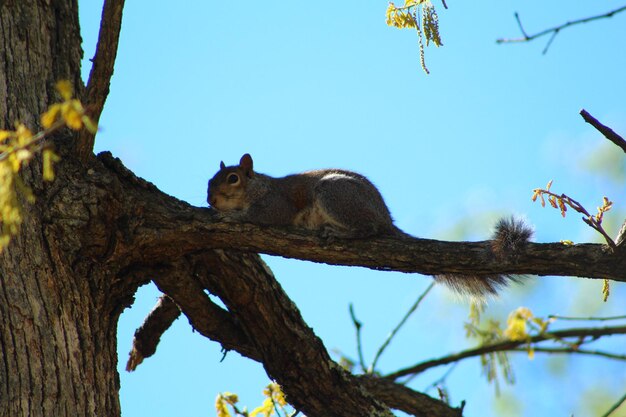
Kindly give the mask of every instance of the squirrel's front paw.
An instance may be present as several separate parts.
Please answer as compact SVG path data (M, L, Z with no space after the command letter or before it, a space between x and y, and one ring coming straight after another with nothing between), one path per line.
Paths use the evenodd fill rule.
M353 237L349 230L340 228L329 225L325 225L319 229L318 235L324 240L326 244L331 244L335 242L339 239L344 239Z
M232 213L221 211L213 210L213 214L216 220L227 223L235 223L239 222L238 218L237 217L232 215Z

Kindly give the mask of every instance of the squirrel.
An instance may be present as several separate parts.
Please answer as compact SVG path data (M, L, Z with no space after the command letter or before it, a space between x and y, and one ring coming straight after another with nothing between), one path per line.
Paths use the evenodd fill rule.
M227 166L220 161L220 169L208 183L207 201L223 219L261 225L298 227L315 231L325 238L364 238L378 236L410 236L395 226L389 210L379 190L364 176L351 171L339 169L326 169L309 171L277 178L253 171L253 158L245 153L237 166ZM518 280L514 275L436 275L435 280L462 294L481 297L496 294L499 288ZM521 221L512 218L500 220L496 226L491 246L492 255L498 259L509 260L515 256L531 238L532 230Z

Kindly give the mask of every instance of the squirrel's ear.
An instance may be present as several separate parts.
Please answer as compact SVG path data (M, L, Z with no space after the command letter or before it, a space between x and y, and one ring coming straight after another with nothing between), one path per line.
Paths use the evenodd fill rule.
M220 164L220 170L222 170L226 167L223 161L221 161Z
M242 156L240 160L239 167L244 170L245 174L249 177L252 177L253 173L253 162L252 157L248 154L247 153Z

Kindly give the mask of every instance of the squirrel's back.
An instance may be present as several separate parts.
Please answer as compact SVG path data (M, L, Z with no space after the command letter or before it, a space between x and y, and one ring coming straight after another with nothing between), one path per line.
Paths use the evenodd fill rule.
M278 178L271 177L254 171L252 158L246 153L241 159L239 165L226 167L222 162L218 173L209 181L208 201L215 209L239 220L260 224L301 227L318 231L328 236L353 238L395 233L397 230L382 196L375 186L364 176L354 172L338 169L327 169L310 171Z

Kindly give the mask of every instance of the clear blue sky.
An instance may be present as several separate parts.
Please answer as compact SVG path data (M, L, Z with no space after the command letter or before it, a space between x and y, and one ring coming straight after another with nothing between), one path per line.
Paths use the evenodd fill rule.
M409 30L402 31L385 26L386 1L300 2L219 2L197 0L182 2L127 2L116 68L96 145L97 151L110 150L135 172L168 193L197 206L205 205L206 184L222 160L233 165L245 151L253 154L256 170L276 176L321 167L343 167L366 174L382 191L400 228L416 236L446 239L485 239L497 215L512 213L525 217L536 229L536 242L568 239L578 242L597 239L574 214L562 219L558 212L530 202L531 191L553 178L555 191L569 193L593 211L605 194L618 206L608 224L614 235L626 211L622 183L611 180L600 170L588 171L585 161L607 142L577 114L582 107L619 132L626 133L625 35L626 15L565 30L554 41L547 55L542 55L546 37L529 44L496 45L495 38L520 35L512 13L518 10L529 33L569 20L604 12L621 5L621 1L588 2L544 1L506 2L490 0L467 2L448 0L448 11L436 1L444 47L427 49L428 77L420 68L416 34ZM235 391L250 408L259 405L267 378L261 366L231 352L222 363L218 345L193 333L184 317L164 336L156 354L130 375L123 370L133 333L159 296L149 285L138 292L136 304L123 315L119 331L122 411L125 417L181 415L190 417L215 415L213 401L218 391ZM277 277L327 347L355 357L354 334L347 307L352 302L364 326L366 358L371 358L383 339L429 282L430 278L265 257ZM530 363L522 353L513 359L518 384L502 387L500 401L481 375L478 360L463 361L447 379L453 404L467 399L467 416L523 416L590 415L584 405L593 389L606 391L607 406L622 395L626 381L626 364L601 359L537 357ZM473 345L464 339L463 323L468 305L438 287L399 335L379 364L383 373ZM525 286L507 290L489 311L500 318L522 304L539 314L623 314L624 288L614 284L610 303L601 303L600 281L542 277ZM86 79L98 31L101 2L81 0L80 7L85 54L84 71ZM412 386L421 390L446 372L442 367L417 378ZM612 346L623 350L624 339L614 338Z

